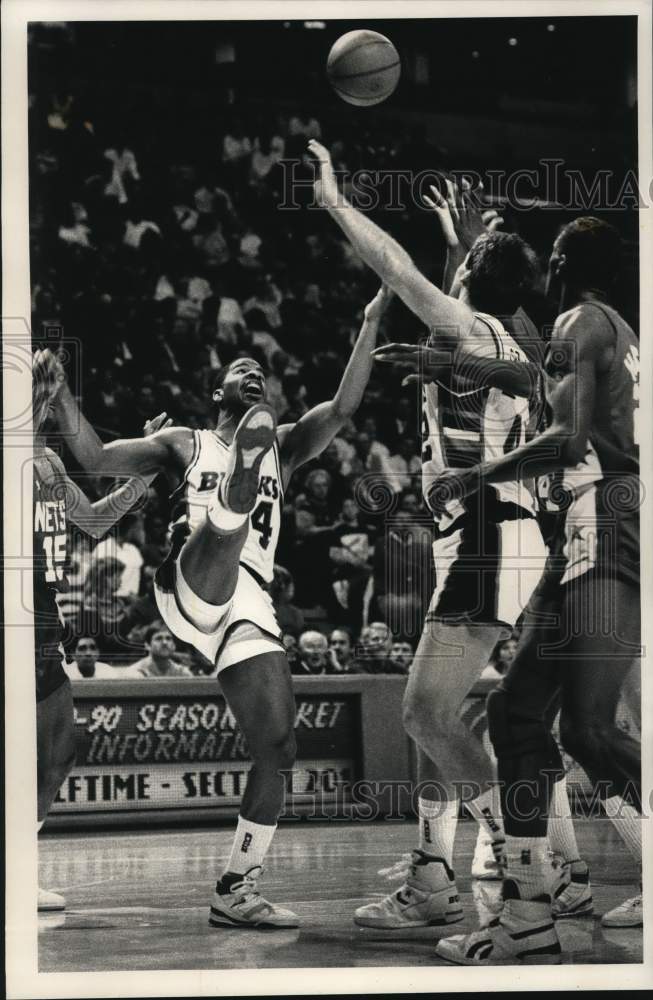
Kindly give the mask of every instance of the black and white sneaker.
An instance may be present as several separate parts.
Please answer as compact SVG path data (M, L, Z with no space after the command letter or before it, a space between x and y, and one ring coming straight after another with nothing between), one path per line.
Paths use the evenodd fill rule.
M456 964L474 966L540 964L561 964L561 948L551 911L550 896L544 895L536 900L523 900L513 897L506 899L501 914L486 927L466 935L457 935L439 940L436 949L436 956Z
M294 913L268 901L261 896L256 886L263 869L259 866L255 866L243 875L227 875L217 882L210 909L209 925L213 927L233 927L263 929L297 928L300 923L299 917Z

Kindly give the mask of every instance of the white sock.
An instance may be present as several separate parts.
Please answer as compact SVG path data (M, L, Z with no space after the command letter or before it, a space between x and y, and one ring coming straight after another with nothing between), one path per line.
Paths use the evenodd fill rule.
M641 817L637 810L617 795L604 800L603 804L605 811L619 835L626 845L637 865L641 865L642 857L641 824Z
M500 794L498 785L494 785L489 789L482 793L475 799L465 803L466 807L484 830L488 833L493 842L504 843L505 837L500 801Z
M553 881L553 870L548 851L548 843L545 837L533 838L506 836L506 878L518 882L521 900L528 900L544 893L550 893Z
M264 825L253 822L239 816L231 853L225 871L232 873L243 874L253 867L262 865L276 830L276 825Z
M566 776L563 776L560 780L555 782L553 786L548 820L547 835L551 850L562 857L565 862L576 862L580 860L568 796Z
M239 529L246 521L249 515L234 512L225 507L220 499L218 486L214 492L212 497L207 507L207 516L214 527L220 531L230 533Z
M458 813L458 804L457 800L445 802L434 802L419 797L418 802L419 828L419 847L428 854L443 858L451 868Z

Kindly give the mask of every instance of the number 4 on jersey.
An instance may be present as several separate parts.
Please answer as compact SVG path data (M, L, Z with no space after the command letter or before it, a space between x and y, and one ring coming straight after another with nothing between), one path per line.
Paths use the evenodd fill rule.
M252 513L250 518L252 527L261 535L259 541L261 546L264 550L268 548L272 534L272 528L271 524L272 520L273 502L266 500L261 500Z

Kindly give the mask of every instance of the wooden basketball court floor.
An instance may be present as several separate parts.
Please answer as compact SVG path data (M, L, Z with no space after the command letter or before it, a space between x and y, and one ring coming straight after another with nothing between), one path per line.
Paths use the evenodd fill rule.
M377 875L415 845L416 823L379 822L371 824L332 821L282 824L278 831L260 888L269 899L291 906L304 920L300 930L264 931L210 928L207 923L208 905L215 881L229 852L233 827L90 833L54 833L42 835L40 843L40 885L66 894L67 912L39 916L39 964L41 972L319 967L430 966L446 965L434 955L434 929L403 939L357 928L351 921L354 908L398 886ZM591 866L595 916L557 922L566 964L635 963L642 961L642 929L605 929L600 926L600 914L639 891L637 870L607 819L577 822L577 835L582 854ZM457 881L466 914L464 921L446 929L444 933L459 933L476 927L479 893L469 874L477 826L470 821L459 823L456 846ZM496 883L483 884L491 892Z

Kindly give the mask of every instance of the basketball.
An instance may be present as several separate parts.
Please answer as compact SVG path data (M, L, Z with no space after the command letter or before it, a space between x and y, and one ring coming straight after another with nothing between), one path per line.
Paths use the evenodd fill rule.
M336 93L347 103L358 106L371 106L381 103L393 93L399 81L401 69L400 57L392 42L380 33L367 30L354 30L343 35L333 44L327 60L327 75Z

